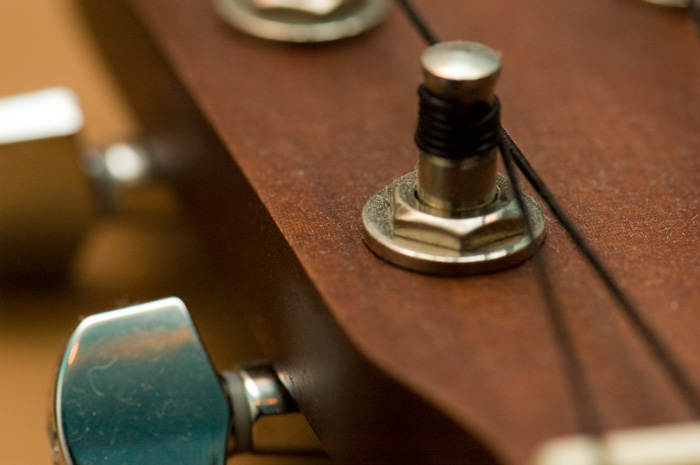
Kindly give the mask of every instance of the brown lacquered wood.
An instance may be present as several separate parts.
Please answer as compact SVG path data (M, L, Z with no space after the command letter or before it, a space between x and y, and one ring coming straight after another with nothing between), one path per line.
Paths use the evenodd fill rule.
M379 29L351 41L322 45L292 46L258 41L231 30L217 19L208 0L134 0L126 10L119 1L83 0L88 16L151 137L162 168L177 184L228 275L245 313L258 325L259 335L305 414L335 460L344 461L525 464L541 440L577 431L573 407L531 262L501 273L459 280L426 276L392 267L369 252L360 239L360 211L371 194L414 167L416 156L412 141L422 43L396 8ZM689 16L631 0L560 0L464 2L435 1L418 3L442 38L482 41L503 52L504 68L498 89L505 125L619 279L638 302L642 312L696 385L700 386L700 131L700 46ZM687 420L691 414L656 363L556 224L551 224L542 250L560 295L606 429ZM119 28L109 29L110 18L119 15Z

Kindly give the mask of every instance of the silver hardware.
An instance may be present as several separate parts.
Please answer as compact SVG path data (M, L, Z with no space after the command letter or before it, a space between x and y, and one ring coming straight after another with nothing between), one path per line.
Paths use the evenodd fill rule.
M54 277L64 270L91 217L92 208L88 185L81 171L76 154L79 149L79 134L83 124L83 116L77 97L70 89L58 87L0 99L0 249L0 272L4 279L22 279L26 276Z
M459 275L491 272L515 265L532 255L544 238L545 217L538 205L529 196L524 199L533 228L534 242L524 231L522 215L513 194L512 187L507 179L497 174L497 150L495 146L466 157L445 157L419 150L417 170L398 179L369 199L363 210L363 237L368 247L379 256L399 266L426 273ZM467 109L490 104L501 65L499 54L484 45L465 42L449 42L435 45L427 49L422 58L424 85L431 93Z
M363 210L364 239L368 247L375 253L390 262L402 267L431 274L454 275L476 274L497 271L515 265L533 254L533 245L523 231L521 214L513 198L512 188L506 179L499 175L497 182L498 190L497 199L478 215L462 218L447 218L429 213L415 196L416 172L412 172L400 178L370 198ZM532 222L537 246L544 238L545 218L541 210L533 200L526 196L525 200Z
M231 452L271 452L266 447L260 447L259 442L255 436L255 426L264 417L274 416L291 413L298 412L298 408L283 385L272 367L268 365L240 367L233 372L223 371L222 375L226 382L234 414L233 424L234 440Z
M222 19L236 28L251 35L265 39L288 42L320 42L337 40L357 35L377 25L386 15L388 4L387 0L214 0L216 9Z
M217 375L183 302L175 297L153 302L91 316L82 321L69 342L58 373L52 420L49 428L54 462L61 465L114 464L149 465L153 463L185 463L189 465L223 465L230 452L256 452L252 428L261 417L299 411L272 367L265 365L246 367Z
M418 177L416 189L418 198L427 206L432 207L434 214L444 216L458 216L463 213L482 208L492 203L496 199L497 151L494 149L484 154L464 159L453 160L435 156L423 151L419 151L417 170ZM469 182L465 182L465 178L469 178Z
M662 6L685 8L690 7L692 0L644 0L645 2L654 4Z
M417 194L424 203L444 212L439 214L450 216L455 212L461 212L481 208L495 200L496 190L497 156L495 148L487 153L472 157L460 159L448 159L419 151ZM487 104L492 100L495 86L501 67L500 55L482 44L465 42L447 42L434 45L424 52L421 59L425 87L434 94L470 106L480 102Z
M90 180L96 194L96 199L101 211L105 213L113 213L118 211L125 193L132 189L142 187L153 181L154 176L150 155L143 146L135 142L118 142L101 149L93 147L84 149L80 155L81 162L84 172Z
M476 102L490 102L493 96L495 86L501 70L501 59L499 54L491 48L479 43L456 41L435 44L424 51L421 58L421 63L423 72L424 84L427 88L436 94L460 101L466 105L470 105Z
M94 213L99 212L111 213L117 210L126 191L149 182L152 173L149 154L140 145L133 143L116 143L102 150L93 148L83 149L79 138L83 123L83 115L77 96L69 88L57 87L0 99L0 248L4 251L0 255L0 276L5 280L47 281L57 278L64 274L75 250Z

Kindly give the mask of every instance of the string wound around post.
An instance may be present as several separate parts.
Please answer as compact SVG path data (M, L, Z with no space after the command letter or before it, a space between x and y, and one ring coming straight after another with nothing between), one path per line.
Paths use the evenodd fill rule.
M532 255L545 238L545 218L539 206L530 197L525 197L524 205L531 223L532 236L524 228L522 212L515 198L511 183L497 172L497 161L500 121L500 105L493 92L501 67L500 55L490 48L478 43L456 41L439 43L428 48L422 55L424 81L419 89L420 109L415 138L419 153L417 170L396 180L370 198L363 210L364 241L370 249L385 260L402 267L431 274L466 275L498 271L515 265Z

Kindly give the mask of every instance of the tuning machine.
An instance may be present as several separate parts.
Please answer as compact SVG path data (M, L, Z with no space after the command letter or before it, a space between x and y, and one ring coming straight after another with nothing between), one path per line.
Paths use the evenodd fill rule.
M427 49L422 56L424 82L419 88L420 107L415 139L419 151L417 170L398 179L370 198L363 210L364 239L368 247L379 256L396 265L425 273L461 275L491 272L515 265L530 256L544 239L545 217L535 201L526 196L524 201L532 227L532 236L526 233L522 214L509 181L497 173L497 156L500 133L500 105L493 92L501 67L500 54L482 44L456 41L436 44Z
M230 454L242 452L322 452L317 442L303 435L297 443L272 450L264 445L274 443L267 438L262 440L254 433L262 419L299 411L297 406L271 366L266 364L246 366L217 374L201 341L184 303L175 297L90 316L81 322L69 342L59 368L49 431L54 462L62 465L115 464L145 465L179 463L190 465L222 465Z
M664 6L682 8L688 8L691 4L693 0L644 0L645 2L650 3L657 5Z
M386 15L388 4L387 0L214 0L215 6L221 18L234 27L248 34L264 39L296 43L333 41L357 35L377 25Z
M58 87L0 99L0 248L0 275L4 281L16 282L31 278L42 278L43 283L62 276L95 211L112 212L118 207L120 197L125 189L146 183L152 173L147 152L137 144L129 143L114 144L104 149L82 149L79 137L83 124L83 115L77 96L70 89Z

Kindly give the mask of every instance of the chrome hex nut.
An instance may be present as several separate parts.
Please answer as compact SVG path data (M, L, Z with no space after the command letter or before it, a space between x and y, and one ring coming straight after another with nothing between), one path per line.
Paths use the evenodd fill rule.
M534 200L525 195L524 200L532 228L532 236L526 233L523 227L522 217L508 180L499 175L497 181L498 192L496 200L487 207L461 217L448 216L421 203L416 196L416 172L412 172L398 179L372 196L364 206L362 215L363 231L363 240L371 251L393 264L419 272L440 275L471 275L498 271L516 265L532 255L543 241L545 234L545 216Z
M388 190L392 210L395 235L431 246L453 251L457 253L480 249L492 244L523 234L522 215L516 201L513 198L512 190L505 178L498 176L498 198L485 209L473 212L467 217L442 216L439 212L422 204L416 197L415 173L411 173L391 183Z

